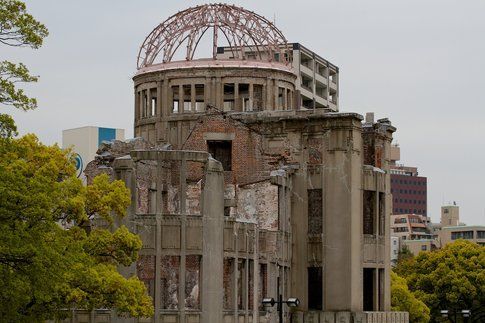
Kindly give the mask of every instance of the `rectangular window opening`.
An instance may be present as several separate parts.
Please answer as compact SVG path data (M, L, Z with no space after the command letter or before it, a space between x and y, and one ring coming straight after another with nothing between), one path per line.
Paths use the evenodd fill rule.
M223 91L224 89L223 95L223 99L224 101L223 106L223 110L226 111L233 111L234 109L234 90L235 86L234 83L225 83L224 86Z
M183 104L183 108L184 112L190 112L192 109L192 104L191 97L192 99L191 92L191 86L190 84L188 85L183 85L183 99L184 97Z
M208 151L212 156L215 159L221 162L224 171L232 171L232 141L207 141Z
M252 110L255 111L261 111L263 108L263 85L259 84L254 84L253 87L253 103Z
M364 268L363 271L363 299L364 311L374 311L374 293L375 269L373 268Z
M172 86L172 113L179 113L179 87L177 84L176 86Z
M195 95L196 103L195 101L196 107L195 105L196 112L204 112L205 110L205 104L204 106L205 100L205 93L204 84L195 84Z
M322 202L323 198L322 193L322 189L310 189L307 191L308 195L308 234L322 234L323 230L323 224Z
M322 310L323 297L322 274L322 267L308 267L308 308L311 310Z

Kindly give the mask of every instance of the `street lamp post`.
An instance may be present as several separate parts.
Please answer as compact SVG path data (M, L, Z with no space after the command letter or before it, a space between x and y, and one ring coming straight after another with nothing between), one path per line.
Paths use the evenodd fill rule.
M463 310L459 311L453 310L452 311L446 310L441 310L440 312L442 317L447 318L454 323L457 323L457 314L461 314L463 318L467 318L467 319L471 317L471 310ZM453 317L453 320L450 318Z
M269 306L273 307L276 303L277 305L277 309L279 316L279 323L283 323L283 304L285 304L290 307L294 307L298 306L300 302L298 298L291 297L289 298L285 301L283 301L282 296L281 294L280 294L277 301L272 298L263 298L262 302L263 306Z

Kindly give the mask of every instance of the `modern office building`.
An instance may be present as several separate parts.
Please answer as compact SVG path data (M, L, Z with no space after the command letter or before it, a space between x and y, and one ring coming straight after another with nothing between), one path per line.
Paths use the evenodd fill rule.
M109 128L93 126L86 126L77 128L62 130L62 148L66 149L71 147L76 155L75 157L78 178L84 178L83 172L85 169L87 164L94 159L97 151L102 142L114 140L124 140L124 129Z
M391 163L390 167L391 177L391 187L393 203L392 208L392 214L417 214L427 216L427 177L418 176L418 170L416 167L412 167L399 164L400 156L400 147L397 145L393 145L391 149Z
M390 311L390 234L391 192L389 168L392 136L396 130L388 119L373 120L351 112L338 112L337 88L330 83L332 66L319 67L320 58L300 46L289 46L283 34L270 22L260 15L232 5L213 4L194 7L180 12L163 22L152 31L141 47L138 59L138 70L134 76L135 114L134 133L144 144L114 142L108 159L102 155L89 165L88 180L95 174L98 166L114 178L124 180L132 194L132 203L122 223L142 237L143 245L139 260L133 266L119 269L126 275L136 275L145 283L154 302L155 317L137 322L275 323L279 320L276 308L262 306L262 297L297 297L301 302L290 310L285 306L282 314L284 322L304 323L311 322L408 322L407 313ZM193 59L200 38L206 32L213 37L212 58ZM316 80L328 85L324 92L335 104L318 106L313 92L303 93L301 81L309 89L315 89ZM311 75L309 66L321 70L321 76L314 76L315 85L302 80L302 71ZM224 57L217 40L223 37L231 44L231 57ZM298 100L302 93L313 102L311 108ZM176 49L183 51L184 61L174 61ZM296 69L293 64L297 55L300 68Z
M292 67L297 77L295 83L295 107L301 109L324 109L328 111L339 111L338 101L339 89L339 68L316 53L298 43L289 43L285 55ZM217 59L234 59L233 49L230 47L218 47ZM244 50L246 60L254 60L258 57L254 47L246 46ZM275 61L279 60L279 53L275 53ZM283 94L280 94L278 99L283 102Z
M442 227L439 233L440 240L442 246L460 239L468 240L469 241L474 242L480 245L485 246L485 226L467 226L464 225L460 226L450 226Z

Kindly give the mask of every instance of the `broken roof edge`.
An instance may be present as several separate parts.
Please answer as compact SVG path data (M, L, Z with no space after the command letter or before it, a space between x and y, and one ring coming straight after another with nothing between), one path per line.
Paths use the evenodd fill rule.
M265 61L249 60L221 59L199 59L187 61L186 60L155 64L141 68L137 71L133 77L134 78L140 75L155 72L174 70L190 69L195 68L201 69L206 68L246 68L265 69L276 70L289 73L296 75L294 70L290 65L286 65L282 63Z

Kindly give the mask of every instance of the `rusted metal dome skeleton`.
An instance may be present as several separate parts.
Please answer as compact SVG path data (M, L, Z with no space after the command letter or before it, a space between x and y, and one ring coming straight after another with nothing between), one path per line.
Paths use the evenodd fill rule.
M186 43L185 60L192 60L201 39L208 30L212 29L212 59L216 59L219 37L224 37L235 59L246 59L245 50L256 54L256 59L272 61L276 55L281 63L288 63L286 55L288 49L287 40L278 28L265 18L255 13L233 5L221 4L208 4L190 8L173 15L159 25L148 35L140 49L137 62L138 69L158 63L164 63L171 62L175 54L180 48L182 44ZM155 61L160 57L159 62Z

